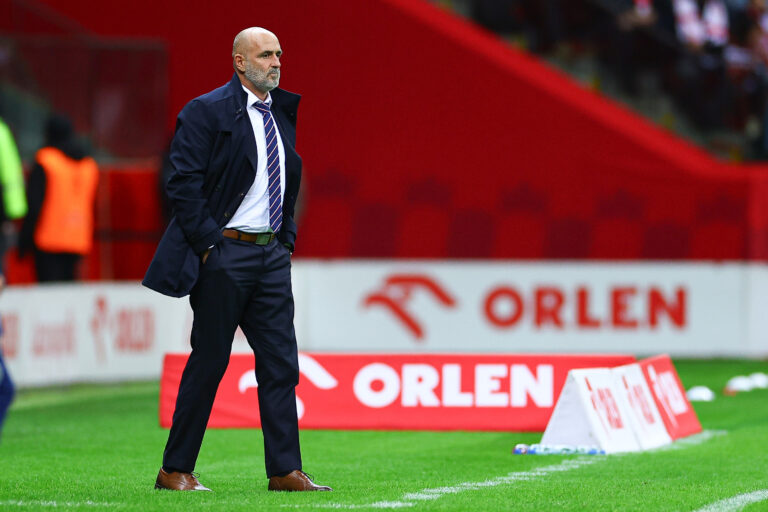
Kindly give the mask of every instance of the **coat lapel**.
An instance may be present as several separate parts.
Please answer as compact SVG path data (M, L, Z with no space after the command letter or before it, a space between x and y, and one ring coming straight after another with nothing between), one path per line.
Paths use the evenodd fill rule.
M258 161L256 144L251 123L247 111L247 96L236 74L235 74L229 84L234 98L233 109L230 113L229 118L232 123L230 127L232 134L233 146L235 150L233 154L243 154L249 162L255 175Z

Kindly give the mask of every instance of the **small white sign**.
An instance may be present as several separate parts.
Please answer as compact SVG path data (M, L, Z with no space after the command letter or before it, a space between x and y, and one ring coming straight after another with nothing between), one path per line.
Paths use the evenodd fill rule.
M656 448L671 443L671 438L667 432L642 371L638 363L614 368L612 372L614 381L614 389L617 394L623 395L628 405L628 418L631 423L639 444L643 450Z
M642 449L636 438L629 416L629 407L625 394L617 392L613 371L608 368L594 368L590 369L571 370L542 438L541 444L546 445L597 446L607 453L634 452Z

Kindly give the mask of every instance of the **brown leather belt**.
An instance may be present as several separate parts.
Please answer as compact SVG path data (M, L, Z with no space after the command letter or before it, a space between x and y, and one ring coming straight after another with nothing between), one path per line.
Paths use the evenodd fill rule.
M252 243L259 245L267 245L276 237L275 233L248 233L232 229L225 229L221 232L223 236L229 238Z

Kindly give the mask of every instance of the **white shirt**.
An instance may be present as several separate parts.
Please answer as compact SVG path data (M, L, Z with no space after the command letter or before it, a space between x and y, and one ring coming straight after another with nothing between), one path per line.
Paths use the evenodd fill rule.
M269 216L269 200L267 166L266 139L262 114L252 105L259 100L253 93L243 86L247 94L247 112L252 126L257 148L258 159L255 179L240 205L226 227L246 232L257 233L270 231ZM280 168L281 192L281 203L284 197L285 189L285 153L284 148L275 116L273 115L273 121L275 126ZM272 99L269 92L264 104L271 105Z

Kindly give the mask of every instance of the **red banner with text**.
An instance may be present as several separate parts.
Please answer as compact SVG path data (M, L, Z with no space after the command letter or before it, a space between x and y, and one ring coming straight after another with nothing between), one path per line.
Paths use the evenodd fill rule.
M624 355L401 354L337 354L299 353L301 379L296 391L299 423L302 428L333 429L386 429L516 431L544 431L569 370L577 368L611 367L635 362L635 357ZM260 426L257 392L258 383L254 370L254 357L247 354L233 354L218 390L209 423L211 428L247 428ZM180 379L188 356L184 354L166 354L164 362L160 394L160 425L170 427Z
M683 386L669 356L665 355L658 355L639 362L662 419L670 437L674 440L703 431L701 425L694 410L687 397Z

